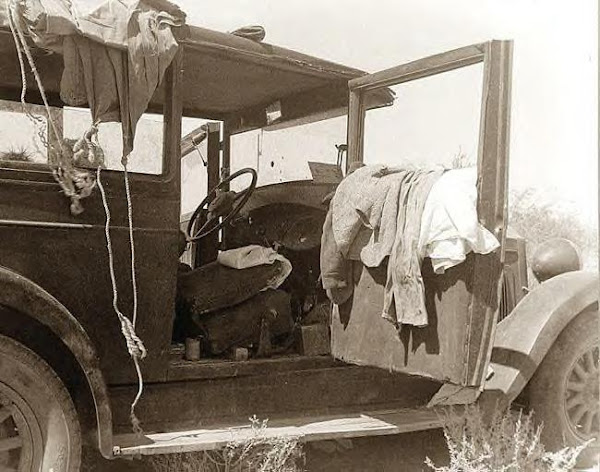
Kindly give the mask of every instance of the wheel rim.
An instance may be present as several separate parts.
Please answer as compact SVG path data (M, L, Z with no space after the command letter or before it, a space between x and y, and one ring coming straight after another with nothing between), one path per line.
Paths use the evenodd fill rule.
M34 470L34 464L39 464L43 448L40 429L34 414L23 398L15 390L0 382L0 470L4 471L27 472Z
M600 430L599 382L599 348L596 346L583 353L573 364L566 379L565 392L565 411L569 426L575 435L584 440L596 438Z

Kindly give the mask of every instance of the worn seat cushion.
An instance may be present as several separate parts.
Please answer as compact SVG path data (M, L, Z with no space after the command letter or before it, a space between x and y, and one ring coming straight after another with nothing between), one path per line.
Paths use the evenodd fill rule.
M227 267L216 262L210 263L188 273L179 273L177 285L177 308L179 312L183 312L188 316L198 317L229 307L237 305L242 302L251 298L270 285L276 279L280 277L284 269L283 264L276 260L273 264L257 266L239 270Z

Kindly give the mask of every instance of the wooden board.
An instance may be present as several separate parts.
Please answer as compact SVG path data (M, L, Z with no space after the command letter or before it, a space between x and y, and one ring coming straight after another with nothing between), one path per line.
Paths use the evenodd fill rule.
M246 441L255 437L268 438L297 438L303 442L347 438L388 435L438 428L442 426L441 420L433 410L416 409L409 410L374 412L345 416L334 417L328 416L308 418L295 418L267 423L268 427L262 430L254 430L248 425L230 426L164 433L151 434L138 438L133 435L121 435L114 438L115 447L113 452L118 456L135 456L190 452L220 449L231 443Z

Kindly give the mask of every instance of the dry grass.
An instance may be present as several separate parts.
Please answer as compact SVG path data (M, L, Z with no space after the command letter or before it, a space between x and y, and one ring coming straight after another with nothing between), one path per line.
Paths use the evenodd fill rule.
M267 420L259 420L255 417L250 418L252 433L251 437L245 441L229 443L226 447L220 450L191 453L174 454L152 457L150 461L155 471L206 472L302 472L305 460L304 453L299 438L289 437L270 437L266 434Z
M540 440L541 428L534 425L531 413L526 415L521 412L497 409L493 412L489 421L485 421L483 415L477 406L467 406L461 414L452 409L446 410L444 431L450 458L450 464L446 466L437 466L427 457L426 464L436 472L567 472L575 467L577 457L584 447L566 448L556 452L547 452Z
M31 162L33 157L31 152L25 147L12 147L5 151L0 152L0 160L6 161Z

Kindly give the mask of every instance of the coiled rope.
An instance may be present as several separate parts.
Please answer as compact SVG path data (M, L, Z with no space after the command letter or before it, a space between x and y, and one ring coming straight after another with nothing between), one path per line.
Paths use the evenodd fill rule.
M122 161L127 204L129 234L131 257L131 269L133 300L132 321L122 313L118 306L118 293L114 265L114 257L110 232L111 216L107 196L101 181L101 167L99 163L96 170L96 182L100 191L105 212L105 230L106 244L109 262L109 269L113 295L112 304L121 326L121 331L125 339L128 352L133 360L138 379L138 391L130 407L130 418L134 432L138 435L142 433L140 422L135 413L135 408L143 394L143 378L139 362L146 357L147 351L142 341L135 332L135 327L137 319L138 297L135 264L135 248L133 230L133 208L127 168L128 156L123 156ZM31 69L40 92L51 128L60 148L61 156L65 155L66 151L63 147L62 138L51 115L50 109L42 82L20 24L15 17L19 12L19 3L12 0L5 0L10 28L15 44L20 65L22 82L21 101L25 113L33 122L43 144L48 148L48 142L44 134L40 132L41 118L37 117L30 113L26 105L25 97L27 88L24 53ZM64 172L59 163L53 172L55 177L67 195L77 203L82 195L60 180ZM92 154L93 146L100 145L92 142L90 138L97 135L97 122L92 127L77 144L88 142L88 151ZM85 190L91 191L91 187Z

